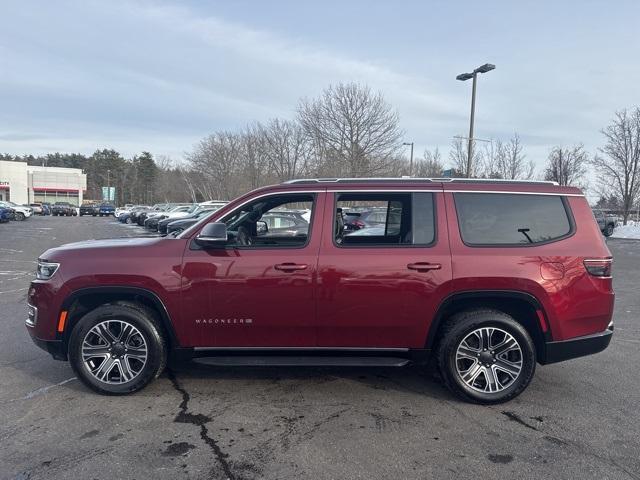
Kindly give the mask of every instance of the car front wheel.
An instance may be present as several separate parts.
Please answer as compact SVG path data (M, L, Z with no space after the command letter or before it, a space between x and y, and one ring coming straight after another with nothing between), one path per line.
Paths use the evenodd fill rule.
M26 217L25 216L24 214L20 212L16 212L15 217L16 220L19 221L24 221Z
M465 400L483 404L492 404L505 402L514 398L526 389L534 375L536 363L535 347L531 338L526 329L512 317L500 311L485 309L463 312L453 315L443 328L437 350L437 359L440 372L446 385L453 393Z
M132 393L141 389L160 375L166 364L167 352L166 342L151 312L143 307L132 304L113 304L101 306L83 316L73 329L69 345L69 359L72 367L80 380L87 386L97 392L110 395L118 395Z

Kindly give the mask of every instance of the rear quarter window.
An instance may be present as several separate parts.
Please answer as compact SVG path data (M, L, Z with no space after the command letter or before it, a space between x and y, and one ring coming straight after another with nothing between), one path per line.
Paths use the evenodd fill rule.
M475 246L508 245L525 246L546 243L566 237L573 233L573 224L566 201L562 196L550 195L483 193L455 193L454 197L461 237L465 244Z

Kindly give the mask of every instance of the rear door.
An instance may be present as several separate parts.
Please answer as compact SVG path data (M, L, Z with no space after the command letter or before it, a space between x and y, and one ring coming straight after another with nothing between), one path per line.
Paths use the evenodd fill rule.
M325 209L325 222L318 268L318 323L317 327L318 347L399 348L424 348L430 323L440 303L448 295L451 276L451 262L444 205L441 190L435 186L421 191L333 191L328 194ZM383 225L363 228L354 232L348 231L341 233L338 215L349 212L349 208L360 209L366 207L386 210L386 220Z

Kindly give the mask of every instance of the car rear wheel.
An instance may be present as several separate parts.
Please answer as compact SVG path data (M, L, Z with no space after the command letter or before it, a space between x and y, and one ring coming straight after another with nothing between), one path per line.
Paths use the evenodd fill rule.
M604 234L606 237L610 237L613 234L614 230L614 225L609 223L605 229Z
M132 393L143 388L154 379L158 377L166 365L167 349L166 341L151 312L144 307L132 304L110 304L101 306L83 316L72 331L69 347L69 359L72 367L80 380L87 386L95 391L103 394L118 395Z
M536 363L535 347L531 338L526 329L511 316L496 310L483 309L462 312L452 316L443 328L437 350L437 359L440 372L445 383L452 392L464 400L484 404L492 404L506 402L516 397L526 389L534 375Z

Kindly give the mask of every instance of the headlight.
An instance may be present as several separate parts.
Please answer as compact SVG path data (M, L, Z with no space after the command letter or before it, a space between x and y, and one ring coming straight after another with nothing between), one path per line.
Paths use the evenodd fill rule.
M43 280L47 280L51 278L55 274L58 269L60 264L56 263L44 262L39 260L38 262L36 274L37 279Z

